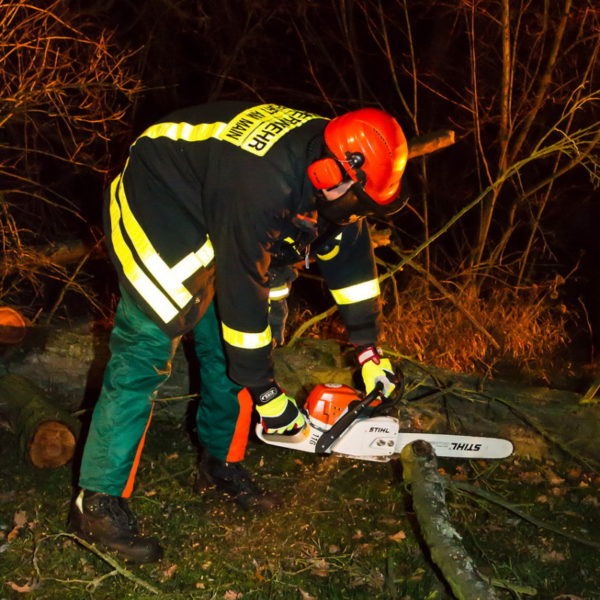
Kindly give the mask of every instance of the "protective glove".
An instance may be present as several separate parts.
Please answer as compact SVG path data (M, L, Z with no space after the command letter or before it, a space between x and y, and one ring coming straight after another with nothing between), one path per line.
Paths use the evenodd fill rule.
M269 304L268 322L271 330L272 337L278 347L285 344L285 327L288 315L288 308L287 301L285 298L280 300L271 300Z
M298 408L295 399L288 396L281 390L277 384L273 383L266 389L254 389L250 388L250 392L255 404L255 407L261 419L261 423L264 431L267 434L293 435L299 431L305 426L306 422L304 417Z
M388 398L393 392L398 382L398 378L394 372L393 368L389 359L383 357L381 350L375 346L362 346L357 349L357 359L360 366L361 364L361 373L365 387L366 393L369 394L375 387L376 383L381 382L383 386L382 394Z

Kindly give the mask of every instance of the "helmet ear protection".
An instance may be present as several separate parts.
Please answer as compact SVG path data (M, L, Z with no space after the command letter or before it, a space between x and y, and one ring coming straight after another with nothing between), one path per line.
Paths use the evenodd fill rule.
M349 178L356 180L360 177L349 175L348 169L356 170L363 166L365 161L363 153L357 152L346 152L346 161L340 161L335 158L324 158L316 161L309 166L307 170L308 177L315 188L321 190L327 190L336 187Z
M340 184L343 180L345 175L340 164L336 159L330 158L323 158L312 163L308 168L307 172L309 179L314 187L319 190L325 190L333 188Z
M392 203L400 193L401 181L408 157L408 145L400 124L389 114L381 110L373 108L363 108L334 118L328 122L323 131L323 140L327 157L313 163L308 167L308 175L311 182L317 190L326 190L336 186L343 182L353 182L352 187L364 192L365 202L383 206Z

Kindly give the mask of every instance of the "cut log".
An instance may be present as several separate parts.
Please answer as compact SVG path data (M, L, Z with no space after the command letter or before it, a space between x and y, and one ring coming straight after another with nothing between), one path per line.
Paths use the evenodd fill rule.
M491 585L483 578L461 542L461 536L452 525L445 501L445 479L439 474L435 454L430 444L419 440L406 446L401 453L404 481L412 497L412 502L421 532L434 562L438 567L458 600L497 600L498 597Z
M6 306L0 306L0 344L12 345L21 342L25 336L29 322L19 311L14 308Z
M454 144L455 142L455 133L451 130L440 130L422 136L411 138L408 142L408 158L410 159L432 153L436 151Z
M70 461L74 453L77 435L79 431L79 421L62 409L52 405L43 391L24 377L13 375L0 376L0 414L10 430L16 434L21 455L37 468L53 468L61 466Z

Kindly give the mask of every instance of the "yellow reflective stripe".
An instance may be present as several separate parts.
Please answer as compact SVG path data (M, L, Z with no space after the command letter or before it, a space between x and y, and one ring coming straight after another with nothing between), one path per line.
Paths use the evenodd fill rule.
M177 123L173 122L166 122L153 125L144 131L138 139L144 137L148 137L154 139L161 137L166 137L174 141L181 140L194 142L206 140L212 137L220 140L220 135L227 125L225 122L218 122L207 124L202 124L194 125L184 122Z
M274 300L279 300L288 296L290 291L288 285L283 285L278 287L272 288L269 289L269 299Z
M330 260L335 257L339 253L340 249L340 245L336 245L332 250L325 254L318 254L317 252L317 257L321 260L326 261Z
M111 184L111 199L110 206L111 228L111 237L113 248L127 278L138 292L152 307L161 319L166 323L170 321L177 315L177 311L168 299L141 269L137 264L130 249L127 245L120 229L121 214L116 197L116 192L121 177L117 177Z
M269 325L264 331L257 333L247 333L235 330L222 323L223 339L232 346L247 349L257 349L271 344L272 338L271 330Z
M359 284L331 291L335 301L339 305L349 304L358 302L379 296L380 291L378 279L374 279Z
M330 260L336 256L339 252L340 248L339 243L342 238L342 232L341 232L333 238L339 242L335 245L333 249L328 252L324 254L318 254L317 252L317 257L321 260L325 261Z
M183 284L181 279L176 278L169 267L156 251L152 244L133 214L128 203L122 184L118 189L118 198L120 203L123 225L144 265L157 281L181 309L193 298Z
M207 235L207 241L201 246L199 250L194 253L201 265L205 267L211 263L214 258L214 250L212 244L210 240Z

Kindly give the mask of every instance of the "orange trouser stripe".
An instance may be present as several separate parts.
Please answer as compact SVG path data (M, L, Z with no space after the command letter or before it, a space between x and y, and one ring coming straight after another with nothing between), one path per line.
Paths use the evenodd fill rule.
M136 475L139 465L146 437L151 421L153 412L154 404L153 404L142 436L138 444L135 456L129 475L127 482L121 496L125 498L129 498L133 490Z
M226 460L228 462L238 462L243 460L245 453L250 429L253 404L251 396L247 388L244 388L238 392L237 396L239 404L239 412L234 433L230 445Z

